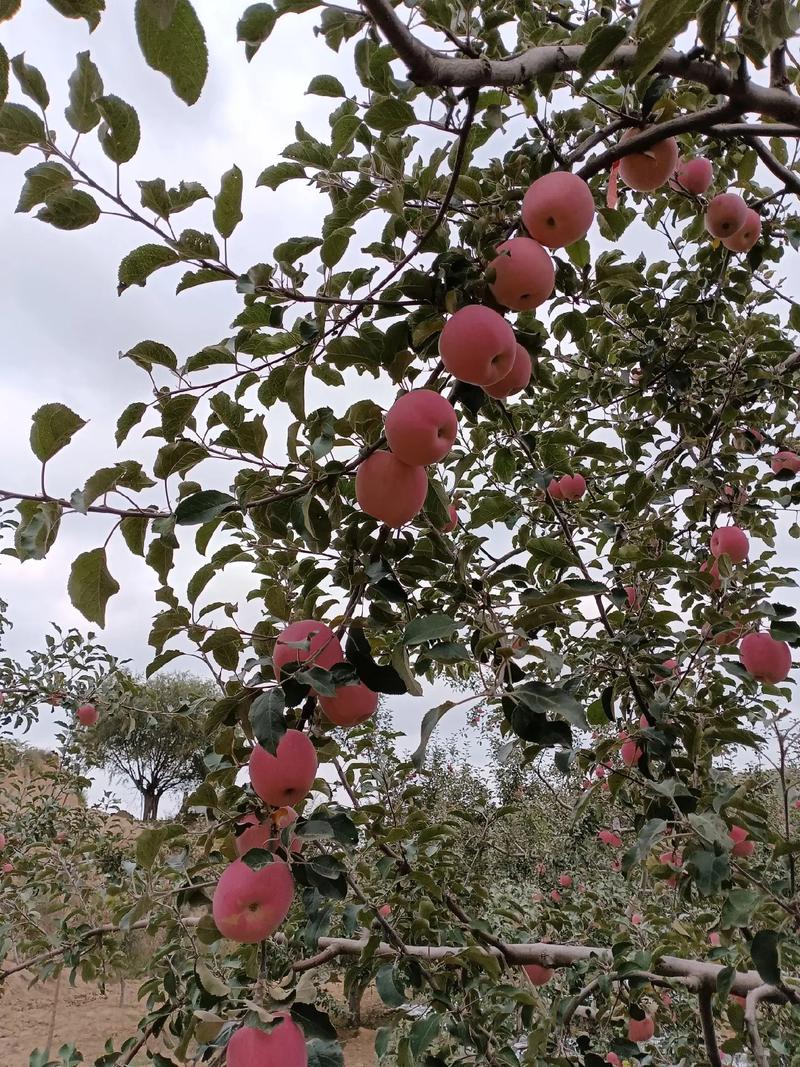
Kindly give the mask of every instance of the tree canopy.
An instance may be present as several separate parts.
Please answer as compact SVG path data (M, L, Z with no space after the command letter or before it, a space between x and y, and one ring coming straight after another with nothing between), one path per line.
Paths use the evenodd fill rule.
M224 161L217 186L140 175L135 158L146 128L86 46L66 87L48 87L31 47L11 59L0 46L0 150L22 156L18 210L62 232L105 225L104 212L124 216L138 235L113 280L119 295L174 274L177 311L196 287L226 286L241 299L237 316L195 353L146 335L122 356L142 371L142 391L120 414L111 457L66 499L48 494L46 476L88 417L47 396L33 417L29 444L41 467L41 486L4 486L11 553L28 568L50 551L64 521L106 515L108 534L79 552L65 580L73 606L100 627L125 584L106 556L110 538L120 538L158 577L147 677L188 653L207 664L220 693L204 722L204 776L179 819L150 827L108 884L108 930L146 926L165 940L145 987L153 1007L130 1043L109 1050L103 1066L129 1063L152 1035L168 1038L169 1056L150 1050L153 1062L234 1062L243 1042L308 1040L296 1062L331 1067L344 1061L311 976L340 957L371 968L387 1005L422 1005L379 1034L375 1055L388 1065L712 1062L748 1048L758 1066L787 1062L798 1033L798 838L791 750L800 457L798 390L800 307L790 283L799 242L797 4L791 2L431 3L281 1L248 6L234 28L255 78L278 20L298 18L311 50L314 36L353 62L347 80L317 72L307 88L328 112L254 175ZM565 883L532 900L529 872L495 881L491 865L465 861L463 812L420 805L426 775L448 774L425 751L442 718L467 705L498 753L499 820L512 820L535 771L538 804L554 804L563 834L579 833L587 865L610 858L582 904ZM142 58L188 106L211 89L207 35L190 0L136 0L131 28ZM238 257L250 191L280 198L292 182L327 200L320 232L292 235L256 264ZM410 758L374 727L377 699L408 694L418 699L420 737ZM46 949L26 927L29 955L98 966L97 922ZM269 915L234 917L227 903L241 885L269 886ZM96 28L104 16L103 0L49 0L56 12ZM17 831L27 901L54 901ZM24 684L8 692L0 722L36 714ZM65 711L100 701L101 682L65 689ZM748 752L775 764L769 780L742 772ZM643 929L622 907L659 901ZM186 582L176 562L192 548L204 559ZM247 567L247 595L233 594L229 575ZM547 875L557 875L543 839L533 842ZM429 699L434 682L453 691L444 703ZM0 1L0 22L21 5ZM159 443L151 461L137 440Z

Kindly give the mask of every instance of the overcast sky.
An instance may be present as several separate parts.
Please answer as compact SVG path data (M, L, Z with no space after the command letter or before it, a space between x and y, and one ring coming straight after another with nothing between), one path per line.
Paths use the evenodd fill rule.
M27 445L32 413L44 402L61 400L90 422L48 467L48 492L67 496L98 467L119 458L143 458L157 447L135 436L116 456L113 434L117 415L129 401L149 399L147 376L117 355L147 337L167 343L182 359L227 335L242 302L227 283L201 287L175 297L176 271L166 270L117 298L116 275L119 259L148 236L129 222L112 216L78 233L61 233L30 216L13 214L26 168L40 160L33 152L19 157L0 155L0 243L5 261L0 310L3 326L0 389L4 417L0 443L0 485L6 489L36 490L40 470ZM222 173L235 163L244 170L244 221L229 243L230 263L239 270L270 257L274 246L291 235L317 233L328 202L301 182L290 182L277 192L254 188L257 176L293 139L296 120L327 141L330 101L303 94L313 75L330 72L355 90L348 45L338 57L311 33L319 14L285 16L249 66L234 30L245 3L194 0L209 39L210 73L200 103L189 109L172 94L164 77L146 67L133 37L131 5L111 3L98 30L90 37L84 22L65 20L40 0L3 26L3 41L10 55L21 52L45 74L52 99L48 123L68 146L72 136L63 117L67 82L78 51L89 49L109 91L135 105L142 123L142 146L132 162L123 167L123 196L138 206L136 180L163 177L169 186L183 179L201 181L214 196ZM111 525L106 518L71 516L64 520L57 542L45 561L20 564L0 555L0 596L8 600L15 627L8 645L15 655L40 644L49 620L86 629L86 623L70 605L65 589L70 562L79 552L102 544ZM111 651L142 669L150 657L146 636L154 609L152 573L115 538L110 547L109 566L123 588L109 603L103 640ZM415 741L422 713L447 695L440 687L419 700L391 698L397 722ZM83 138L77 157L93 176L113 182L113 165L98 151L94 132ZM211 230L208 200L177 217L179 225ZM279 440L290 418L280 405L266 416L271 438ZM225 571L225 599L246 593L247 575ZM365 378L359 393L387 403L392 396L388 386ZM184 582L198 562L184 551L174 575ZM40 745L52 741L52 731L44 720L28 737ZM501 155L514 139L508 136L490 145L491 155ZM335 404L342 411L355 397L341 390ZM638 234L645 246L655 239L643 227ZM452 729L464 720L453 712ZM178 660L176 669L196 662Z

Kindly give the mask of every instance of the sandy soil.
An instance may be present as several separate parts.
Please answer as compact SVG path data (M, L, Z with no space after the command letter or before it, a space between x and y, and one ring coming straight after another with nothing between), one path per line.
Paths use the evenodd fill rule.
M104 997L95 986L80 984L70 988L65 978L61 986L51 1049L52 1056L61 1045L71 1041L76 1043L82 1052L87 1065L103 1052L106 1040L110 1037L119 1038L133 1034L142 1011L134 1001L135 983L126 983L124 1005L119 1005L119 987L109 986ZM29 1057L34 1048L46 1046L55 989L54 982L28 988L26 982L17 975L5 982L0 1004L0 1067L29 1067ZM342 1033L342 1040L346 1067L375 1067L374 1045L375 1030L364 1027L359 1031ZM373 990L364 997L363 1011L366 1022L373 1022L379 1003ZM144 1067L149 1062L142 1056L133 1061L136 1067Z

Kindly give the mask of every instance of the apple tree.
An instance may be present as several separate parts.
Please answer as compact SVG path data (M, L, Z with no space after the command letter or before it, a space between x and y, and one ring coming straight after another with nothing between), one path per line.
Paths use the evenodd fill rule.
M42 487L4 485L16 558L33 567L77 513L108 517L106 540L87 542L65 579L74 606L99 626L126 577L109 571L107 539L119 537L157 576L149 674L189 652L205 661L221 692L205 723L205 774L182 819L152 826L107 888L108 925L158 934L140 1031L97 1062L128 1065L146 1047L155 1063L253 1064L258 1056L326 1067L344 1062L330 1020L315 1004L316 976L341 959L371 971L388 1006L416 1005L377 1036L377 1058L395 1064L716 1063L748 1047L757 1065L788 1061L798 1026L798 836L784 747L792 729L792 651L798 642L792 538L798 537L798 305L788 281L799 240L797 5L790 2L456 4L283 0L253 4L230 22L253 72L267 62L277 21L300 19L321 66L325 45L353 60L348 80L317 73L307 91L330 106L318 136L298 122L293 142L254 175L225 160L211 190L189 175L175 187L136 170L142 131L135 100L122 100L86 42L67 87L49 87L34 53L0 58L0 150L22 157L18 211L61 231L103 226L108 211L130 220L138 237L110 282L120 294L173 274L177 292L225 285L239 297L238 314L198 352L176 351L147 332L124 356L142 371L142 392L119 415L115 443L127 457L141 434L160 442L154 462L110 456L68 499L48 494L44 476L86 418L49 396L33 417L30 447L42 466ZM567 883L536 900L480 859L466 863L458 808L436 819L424 807L427 744L444 716L479 707L475 731L498 738L511 786L496 819L511 818L528 771L539 773L564 837L580 830L586 903L565 903ZM210 56L202 19L189 0L136 0L130 42L188 106L204 91ZM257 264L236 255L250 193L280 197L293 182L329 206L319 233L292 235ZM411 758L376 743L371 723L379 697L416 696L421 737ZM757 751L778 762L780 808L742 771L742 753ZM49 0L58 14L98 27L104 0ZM46 952L91 959L98 935L77 931ZM203 557L187 584L174 579L176 557ZM229 594L233 565L252 575L245 598ZM0 19L14 18L20 0L0 0ZM453 691L446 703L429 699L434 682ZM273 432L282 406L292 417L285 435Z

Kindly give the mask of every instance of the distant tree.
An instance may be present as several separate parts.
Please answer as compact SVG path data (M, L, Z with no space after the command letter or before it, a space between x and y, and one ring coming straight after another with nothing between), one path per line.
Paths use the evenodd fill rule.
M205 734L202 725L206 710L220 694L214 684L185 673L176 673L155 678L142 682L130 676L123 676L98 694L97 703L100 713L97 723L89 729L79 730L73 735L79 752L88 766L107 770L112 776L129 780L142 797L142 818L146 821L156 820L160 801L166 793L188 787L203 779L205 772L202 756L205 746Z

